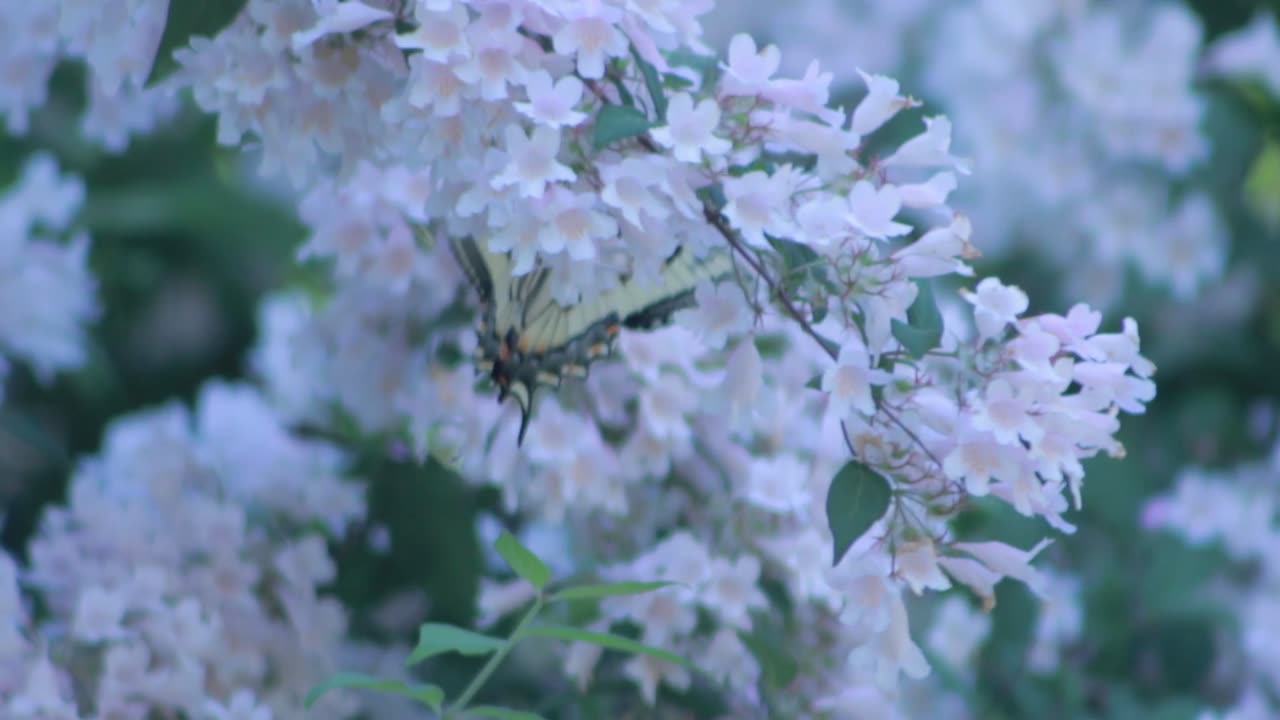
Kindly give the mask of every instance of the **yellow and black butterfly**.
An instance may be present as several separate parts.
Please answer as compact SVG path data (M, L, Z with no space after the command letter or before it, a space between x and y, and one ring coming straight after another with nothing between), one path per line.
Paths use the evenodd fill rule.
M558 388L565 377L585 378L590 361L611 353L620 328L647 330L668 324L675 311L693 306L695 286L704 279L718 279L732 271L732 259L726 251L717 250L700 259L681 247L663 262L657 283L624 276L619 285L582 302L565 307L552 298L556 274L545 266L518 277L512 275L513 263L508 253L494 253L470 237L452 240L452 251L480 296L481 308L476 355L477 370L488 375L499 390L499 402L514 396L522 414L517 443L522 443L531 415L534 392L540 384Z

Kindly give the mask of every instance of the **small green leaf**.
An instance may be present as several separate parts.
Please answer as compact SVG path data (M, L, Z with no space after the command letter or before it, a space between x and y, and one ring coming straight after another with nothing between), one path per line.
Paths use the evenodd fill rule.
M824 349L833 359L838 358L841 349L839 344L820 334L815 331L813 334Z
M418 641L413 651L406 660L406 665L410 666L421 662L435 655L447 652L457 652L464 655L485 655L496 651L505 644L503 640L452 625L437 623L425 623L420 627Z
M813 304L812 321L815 324L820 324L825 320L828 314L828 307L824 298L821 303Z
M170 3L163 33L158 45L153 66L145 83L145 87L151 87L178 68L178 63L173 57L173 52L187 45L193 36L212 37L228 26L239 14L247 4L248 0L177 0Z
M593 135L593 148L598 151L617 141L641 135L655 126L642 112L634 108L617 105L604 105L597 115Z
M777 358L782 356L786 352L788 345L787 338L781 334L762 334L755 335L754 340L757 351L763 358Z
M806 275L811 275L817 280L826 284L825 261L814 251L806 245L783 238L768 236L768 240L784 261L787 272L788 285L793 285L803 280Z
M551 575L550 569L532 552L522 545L516 537L509 532L503 531L493 546L515 572L519 576L529 582L536 588L540 590L550 581Z
M705 207L718 212L726 205L727 199L724 193L722 185L716 183L699 188L695 193L703 203Z
M551 597L552 601L574 600L642 594L674 584L666 581L624 581L615 583L588 585L568 588L556 593Z
M305 697L304 706L309 708L323 695L331 690L343 688L366 689L408 697L416 700L439 712L445 697L444 691L435 685L410 685L397 680L385 679L358 673L336 673L310 690Z
M929 282L916 281L918 288L917 297L907 312L908 324L895 319L891 324L893 336L903 345L912 356L918 359L940 344L944 324Z
M493 718L496 720L544 720L542 716L529 712L521 711L495 706L478 706L465 709L465 714L472 717Z
M838 471L829 488L826 504L829 525L833 538L833 566L838 564L848 550L888 509L892 494L890 486L886 478L858 461L849 461Z
M619 94L619 98L626 107L635 108L635 101L622 79L620 74L611 72L608 75Z
M647 645L625 637L613 634L584 630L577 628L551 625L533 627L523 631L522 636L533 637L548 637L571 641L592 643L607 648L629 653L646 655L657 659L687 667L693 667L689 661L669 651Z
M822 375L816 375L807 382L804 387L814 390L821 391L822 389Z
M667 104L661 79L653 65L643 59L633 44L632 54L642 74L654 108L657 122L664 123L666 118Z
M1280 228L1280 141L1273 139L1266 139L1247 175L1244 186L1245 198L1251 209L1273 228Z

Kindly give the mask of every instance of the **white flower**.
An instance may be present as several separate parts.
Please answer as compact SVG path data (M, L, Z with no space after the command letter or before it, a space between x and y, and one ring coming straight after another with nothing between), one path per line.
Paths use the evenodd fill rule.
M315 534L289 544L276 554L273 565L285 582L299 588L303 588L326 584L336 578L336 566L328 553L328 549L323 539Z
M898 186L902 206L908 208L927 209L944 208L950 193L956 189L957 181L955 173L950 171L943 171L935 174L924 182L915 184L904 184ZM958 215L953 222L959 221L963 216Z
M539 69L528 74L525 79L525 87L529 98L528 102L517 102L513 105L520 113L540 124L552 127L577 126L589 116L574 109L581 99L584 86L577 77L569 75L559 78L553 86L550 74L545 70Z
M695 106L691 95L686 92L679 92L672 95L669 101L665 125L651 129L650 133L654 140L664 147L672 149L676 159L688 163L700 163L704 153L710 158L728 153L732 146L730 142L713 134L719 125L721 114L720 108L712 98L704 99Z
M410 76L408 82L407 102L417 108L432 108L435 115L442 117L456 116L461 110L463 97L467 87L459 77L452 66L432 61L424 55L416 55L409 58Z
M698 666L712 677L727 683L730 687L742 690L754 687L758 681L760 669L757 659L744 644L736 631L730 628L720 628L705 647L705 651L697 658Z
M9 716L16 718L80 718L75 703L70 699L71 693L67 681L58 671L46 655L41 655L32 664L25 683L20 691L12 695L4 706Z
M951 577L966 586L982 600L984 611L990 611L995 605L994 586L998 583L1002 576L977 560L970 558L945 556L938 559L939 566L943 568Z
M712 609L723 623L736 627L749 630L751 626L750 610L767 608L767 600L757 585L761 568L759 558L754 555L742 555L735 563L718 557L712 562L709 573L710 577L706 591L700 597L700 602Z
M1031 443L1037 442L1043 435L1043 429L1037 422L1036 404L1027 390L1009 379L997 378L988 385L982 401L977 404L973 418L973 427L991 432L997 441L1004 444L1016 444L1019 437Z
M898 548L895 554L898 576L905 580L914 594L919 595L926 588L942 591L951 588L951 583L939 568L938 560L933 543L926 538L904 543Z
M910 226L892 221L901 209L901 200L898 190L895 186L886 184L877 189L870 181L862 180L855 184L849 195L849 219L852 226L869 237L879 239L894 237L905 234L911 230Z
M692 433L686 415L696 409L696 397L687 383L680 376L670 373L664 373L655 384L645 389L640 396L641 419L650 433L656 438L669 440L683 440L688 438Z
M688 531L679 531L662 541L647 554L640 559L637 569L637 575L643 575L645 566L651 563L657 575L660 579L673 581L687 588L696 588L709 579L712 559L706 546Z
M541 218L517 216L497 230L486 243L492 252L510 252L513 263L512 272L514 276L525 275L534 269L539 253L543 248L542 242L543 228L540 223Z
M87 589L78 599L72 627L72 636L87 643L98 643L122 638L128 636L129 632L123 625L125 613L128 611L127 596L125 592L108 590L98 585Z
M830 94L830 85L834 74L821 72L819 63L816 59L810 62L803 77L799 79L775 79L763 94L768 99L782 106L818 116L822 121L832 125L838 125L843 119L843 114L826 107Z
M926 131L901 145L896 152L883 162L886 167L896 166L907 167L949 167L962 174L968 175L970 171L967 162L950 155L951 133L951 122L944 115L924 119Z
M972 433L962 438L951 452L945 457L943 467L947 477L964 482L966 490L977 497L988 494L990 481L994 479L1004 482L1013 482L1019 475L1020 456L1025 454L1020 445L1001 443L983 433Z
M829 180L846 175L859 167L853 153L862 142L861 136L838 125L793 118L787 118L779 121L775 127L781 141L794 146L801 151L816 155L816 172L819 179Z
M546 204L542 207L539 214L543 224L538 236L541 249L550 255L565 251L573 260L591 260L597 256L597 242L616 237L618 233L618 225L616 219L596 208L597 198L595 194L581 193L555 188Z
M273 720L273 713L268 705L259 705L252 690L240 689L233 693L228 703L224 705L212 699L207 700L204 707L204 720Z
M465 56L470 52L465 31L469 21L467 7L460 3L440 12L429 10L419 3L415 15L418 25L412 32L396 36L395 41L400 49L420 51L422 56L436 63L446 63L459 56Z
M645 218L662 220L670 216L670 207L651 189L662 181L653 161L643 157L630 156L617 163L606 163L599 166L600 175L604 183L600 196L604 203L618 210L626 221L639 228L646 227Z
M778 229L783 226L782 217L787 208L788 199L787 189L781 182L761 171L754 171L738 177L725 178L723 185L726 203L722 211L731 224L752 247L768 248L765 232L777 233Z
M900 672L912 678L918 679L927 676L930 670L928 662L923 653L910 636L909 622L905 606L900 592L892 592L888 599L890 623L887 629L879 635L875 650L880 668L877 676L884 678L894 677Z
M743 95L751 95L759 92L768 87L771 78L778 69L782 55L776 46L770 45L758 51L755 41L750 35L739 33L732 38L729 44L727 64L722 64L726 72L723 82L723 90L726 94Z
M621 11L599 0L582 0L562 5L562 11L567 21L554 35L552 39L556 53L567 56L576 54L578 72L585 79L598 79L604 76L604 66L607 58L624 56L628 49L627 37L616 27L622 19Z
M747 485L743 492L746 499L754 505L773 512L786 514L803 512L810 505L809 469L802 461L790 454L755 460L751 468Z
M675 315L675 321L698 335L708 349L718 350L723 349L729 337L745 333L750 327L752 316L738 287L732 282L714 283L706 281L699 283L695 291L696 307L679 311Z
M969 244L971 225L967 217L958 214L949 226L932 228L913 243L894 252L892 256L903 273L911 277L932 277L953 273L961 275L972 275L973 271L961 259L977 256L977 251Z
M818 248L827 247L847 236L851 230L848 219L848 204L846 199L836 196L817 195L802 203L796 211L796 221L800 232L796 239Z
M888 372L871 366L871 359L861 341L851 340L842 347L835 364L824 370L820 388L831 395L831 408L842 414L851 409L865 415L875 414L875 405L871 390L872 386L885 384L892 378Z
M851 130L860 135L867 135L876 130L901 110L912 105L911 101L899 95L899 84L895 79L880 75L871 75L858 68L858 73L862 78L867 87L868 93L859 103L853 112L851 120Z
M1028 306L1028 298L1022 290L1015 286L1005 286L995 277L988 277L979 282L975 292L962 289L961 294L964 299L974 306L974 317L982 340L995 337L1008 325L1015 322L1020 314L1026 311Z
M1031 550L1023 551L998 541L972 542L963 542L955 543L954 547L971 555L993 572L1000 576L1013 578L1022 582L1033 592L1040 596L1044 596L1047 582L1044 575L1030 566L1030 561L1042 550L1050 544L1051 540L1045 539L1035 545Z
M572 170L556 160L560 145L560 133L555 129L543 126L536 127L529 137L517 126L507 126L505 133L506 149L509 155L509 162L501 173L492 179L491 184L496 190L515 185L523 197L536 198L544 193L548 183L560 181L569 182L574 180L576 176Z
M697 624L697 607L688 601L686 593L677 588L662 588L631 597L625 604L626 610L625 618L633 621L642 629L644 642L660 647L670 644L674 638L681 637L691 632Z
M318 21L307 30L295 32L292 36L292 49L298 53L325 35L350 33L378 21L392 19L394 15L385 9L375 8L357 0L346 0L339 2L332 1L316 3L320 16Z
M1245 27L1217 38L1206 52L1205 66L1211 71L1225 75L1252 76L1260 78L1269 89L1273 96L1280 96L1280 26L1270 14L1259 11Z
M763 362L755 343L752 338L743 338L730 353L727 363L725 377L721 388L727 407L725 414L731 424L736 428L739 423L745 424L746 417L756 403L761 393L763 381Z
M524 82L526 70L519 56L528 40L510 28L483 22L474 24L467 29L471 53L469 59L456 67L455 72L465 83L479 85L481 98L490 101L505 100L508 96L507 86Z
M574 679L580 692L585 692L589 685L595 667L603 653L604 647L595 643L575 642L570 644L565 656L564 665L564 671L567 676Z
M684 666L656 659L650 656L637 654L623 665L623 674L639 685L642 697L651 706L656 702L657 688L660 683L664 683L677 690L688 689L691 679L690 673Z

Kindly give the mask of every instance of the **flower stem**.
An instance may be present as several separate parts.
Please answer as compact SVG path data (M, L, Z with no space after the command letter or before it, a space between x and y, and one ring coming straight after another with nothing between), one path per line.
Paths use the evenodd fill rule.
M489 659L459 697L443 714L444 720L461 717L462 712L522 636L525 628L540 612L544 605L544 601L540 593L534 603L521 619L504 644Z

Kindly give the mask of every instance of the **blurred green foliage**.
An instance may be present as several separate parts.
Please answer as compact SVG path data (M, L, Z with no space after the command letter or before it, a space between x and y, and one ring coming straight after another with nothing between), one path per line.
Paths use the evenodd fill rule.
M1280 231L1251 208L1244 185L1261 152L1280 137L1280 102L1227 83L1206 85L1214 155L1204 168L1232 233L1231 266L1261 270L1257 300L1236 323L1215 323L1213 299L1178 307L1160 289L1136 289L1121 306L1143 324L1144 348L1158 364L1158 396L1144 416L1125 418L1122 435L1129 457L1089 462L1083 511L1068 515L1080 531L1058 539L1041 558L1084 579L1085 630L1058 673L1044 678L1029 675L1024 663L1037 605L1021 585L1001 585L991 638L981 652L977 687L964 691L979 718L1192 718L1203 704L1227 704L1233 699L1236 679L1217 677L1212 668L1233 621L1203 591L1222 560L1214 549L1191 549L1138 523L1144 500L1169 487L1178 469L1190 463L1224 467L1266 453L1276 430L1251 426L1257 403L1280 399L1280 286L1268 273L1280 265ZM56 72L49 105L33 119L34 133L23 140L0 135L0 188L12 180L30 152L51 149L65 169L84 176L89 194L80 221L93 237L91 264L100 283L101 319L92 327L90 362L44 386L19 367L7 384L0 473L3 547L20 557L45 505L61 500L74 459L95 451L111 418L172 399L190 401L205 379L242 377L262 294L299 277L291 254L304 235L287 194L261 181L236 151L216 147L213 121L189 109L158 133L136 138L124 155L109 155L79 139L75 123L84 103L82 71L69 65ZM354 472L369 483L370 523L333 548L341 571L332 589L352 609L352 629L361 635L389 641L375 616L386 600L405 590L421 590L428 600L425 619L471 626L483 557L475 531L477 512L498 512L496 492L469 488L437 464L418 465L388 452L390 440L348 436L357 451ZM606 668L596 698L580 701L564 681L548 679L546 663L516 657L495 676L487 692L518 707L548 700L547 682L559 682L547 715L566 718L615 717L634 691ZM979 503L956 524L960 536L997 537L1026 548L1040 538L1042 527L1010 512ZM1050 269L1023 252L980 267L1030 290L1034 310L1060 312ZM1262 6L1280 14L1280 1L1190 0L1213 37L1242 25ZM431 662L432 680L455 694L479 663L460 658ZM697 685L677 701L699 718L719 706L720 699ZM794 670L772 651L765 675L782 685ZM383 555L371 550L367 535L379 526L388 529L391 548ZM1257 181L1276 198L1280 180L1274 172ZM777 645L779 633L752 642Z

